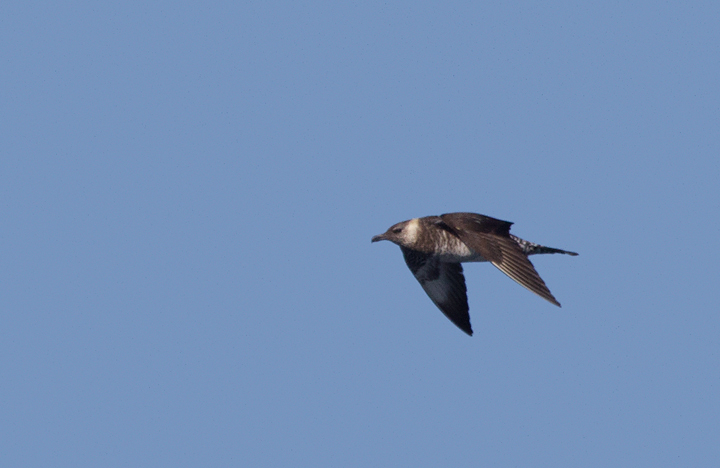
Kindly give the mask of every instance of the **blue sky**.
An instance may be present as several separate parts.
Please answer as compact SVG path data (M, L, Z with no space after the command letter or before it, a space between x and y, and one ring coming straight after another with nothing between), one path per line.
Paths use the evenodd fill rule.
M402 2L196 2L4 2L0 9L0 217L0 297L3 305L0 332L0 466L718 466L720 462L720 293L718 285L720 214L720 8L716 2L544 2ZM465 266L474 337L464 335L435 308L407 269L397 246L369 240L400 220L455 211L472 211L515 222L513 234L581 255L533 257L534 264L564 308L558 309L522 288L488 264Z

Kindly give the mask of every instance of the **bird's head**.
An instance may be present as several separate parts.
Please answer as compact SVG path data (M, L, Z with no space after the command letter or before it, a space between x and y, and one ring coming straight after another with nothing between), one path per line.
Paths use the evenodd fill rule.
M398 223L392 226L384 233L373 237L371 242L376 242L384 240L390 241L400 246L410 247L415 243L420 227L419 220L416 218L414 219Z

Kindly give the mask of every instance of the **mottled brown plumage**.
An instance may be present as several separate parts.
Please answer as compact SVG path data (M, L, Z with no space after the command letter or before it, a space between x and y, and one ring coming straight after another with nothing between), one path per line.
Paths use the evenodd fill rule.
M372 242L388 240L400 246L407 265L433 302L451 321L468 334L472 335L466 289L461 263L489 261L509 277L536 294L554 304L560 306L543 281L528 258L530 254L560 253L574 256L578 253L542 246L522 239L508 233L513 223L474 213L450 213L445 215L417 218L395 224L383 234L373 237Z

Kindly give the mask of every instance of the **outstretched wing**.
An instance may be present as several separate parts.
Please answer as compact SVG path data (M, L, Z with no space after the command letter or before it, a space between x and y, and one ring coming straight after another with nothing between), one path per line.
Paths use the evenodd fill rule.
M427 294L437 307L458 327L469 335L473 334L470 322L466 286L461 263L450 263L438 261L437 257L407 248L401 247L406 263Z
M510 237L509 230L512 223L481 215L469 213L453 213L440 216L444 222L450 226L459 239L471 249L481 255L508 276L524 287L559 307L561 305L554 297L518 243Z

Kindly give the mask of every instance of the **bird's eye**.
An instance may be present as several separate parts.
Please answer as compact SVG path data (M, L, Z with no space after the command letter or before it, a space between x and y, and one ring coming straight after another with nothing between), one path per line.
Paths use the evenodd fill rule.
M393 233L398 233L402 232L402 228L395 228L394 230L393 228Z

